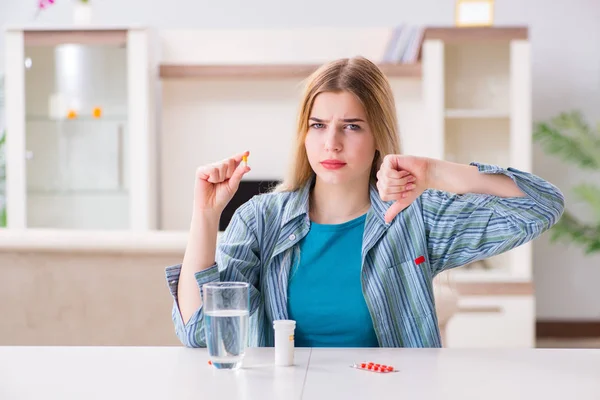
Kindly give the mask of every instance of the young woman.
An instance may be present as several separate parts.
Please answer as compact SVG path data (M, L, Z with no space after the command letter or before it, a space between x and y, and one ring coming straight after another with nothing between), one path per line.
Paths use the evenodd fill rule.
M364 58L342 59L323 66L310 77L300 108L294 159L288 176L274 192L257 196L238 208L217 246L218 225L221 213L235 193L243 176L251 170L241 161L246 152L197 170L189 240L182 264L166 268L168 284L174 298L173 319L179 339L188 347L205 347L205 338L200 286L215 281L242 281L250 283L250 346L273 346L272 320L296 319L296 345L318 347L441 347L441 343L434 303L432 280L439 272L505 252L536 238L559 220L564 208L564 196L555 186L529 173L510 168L474 163L467 165L401 154L394 99L388 81L378 67Z

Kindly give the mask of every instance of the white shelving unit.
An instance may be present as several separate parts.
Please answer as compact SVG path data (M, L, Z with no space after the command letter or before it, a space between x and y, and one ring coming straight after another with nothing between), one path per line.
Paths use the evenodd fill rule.
M442 29L432 30L427 33L423 45L423 76L427 114L430 118L426 138L431 147L430 156L460 163L479 162L514 167L531 172L531 123L530 48L526 30L508 30L488 28L489 35L485 37L475 31L468 37L462 29ZM452 279L460 281L531 282L531 264L530 243L510 252L487 260L488 270L462 268L452 272Z
M155 108L156 60L153 56L152 30L128 27L44 28L14 27L5 32L6 54L6 96L7 154L7 225L9 229L52 228L81 230L98 229L148 230L157 228L156 193L156 148L154 128Z
M423 81L425 105L429 123L422 144L429 143L429 156L461 163L468 163L474 161L531 171L531 71L530 46L525 28L444 29L428 30L423 45ZM438 278L443 282L449 280L461 294L459 304L461 311L451 319L447 327L446 338L448 347L533 347L535 342L535 306L532 281L532 265L531 242L501 255L485 260L486 267L462 267L447 272Z

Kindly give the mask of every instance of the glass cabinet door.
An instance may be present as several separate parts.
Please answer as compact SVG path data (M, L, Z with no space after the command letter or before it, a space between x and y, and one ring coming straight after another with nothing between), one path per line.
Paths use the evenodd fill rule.
M27 194L27 227L86 229L127 229L129 224L128 159L128 135L127 50L123 44L71 44L41 45L25 45L24 53L25 83L25 131Z

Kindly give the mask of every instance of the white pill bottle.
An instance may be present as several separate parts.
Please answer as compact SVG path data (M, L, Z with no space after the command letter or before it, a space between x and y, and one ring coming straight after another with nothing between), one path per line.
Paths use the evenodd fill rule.
M274 331L275 363L276 366L291 366L294 362L294 351L295 347L294 334L296 322L293 320L275 320L273 323Z

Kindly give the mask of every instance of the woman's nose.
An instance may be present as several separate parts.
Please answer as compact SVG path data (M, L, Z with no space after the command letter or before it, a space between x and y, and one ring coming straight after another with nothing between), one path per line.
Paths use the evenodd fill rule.
M341 140L336 128L332 127L327 131L326 135L325 144L325 150L329 151L333 151L337 152L341 150L342 148Z

